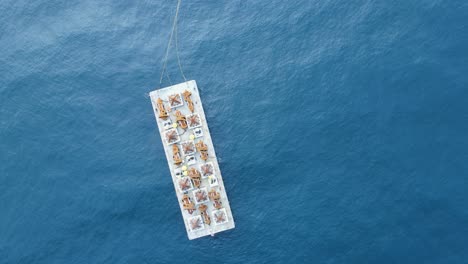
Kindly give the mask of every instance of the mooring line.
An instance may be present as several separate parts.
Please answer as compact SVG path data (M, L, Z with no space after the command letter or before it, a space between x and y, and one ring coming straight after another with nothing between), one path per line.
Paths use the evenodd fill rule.
M172 28L169 39L165 54L163 61L162 69L160 77L159 87L161 87L162 82L164 75L165 74L172 86L172 82L169 76L167 69L168 56L170 51L171 45L175 34L175 39L176 55L179 68L181 74L185 82L186 82L186 78L183 72L181 64L180 59L178 48L178 31L177 26L178 18L181 2L181 0L178 0L176 11L173 22Z

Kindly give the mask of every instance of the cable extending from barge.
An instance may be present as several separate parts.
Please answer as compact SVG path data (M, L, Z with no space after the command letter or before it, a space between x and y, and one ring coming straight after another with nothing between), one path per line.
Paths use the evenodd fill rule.
M235 227L233 218L211 138L196 82L193 80L150 92L150 96L169 167L189 239L193 239L231 229Z

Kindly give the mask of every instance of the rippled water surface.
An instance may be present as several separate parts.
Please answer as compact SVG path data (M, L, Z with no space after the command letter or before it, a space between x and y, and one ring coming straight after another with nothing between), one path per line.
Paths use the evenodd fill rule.
M147 93L158 87L161 63L177 1L23 1L2 0L0 4L0 263L361 263L466 263L468 256L468 105L468 5L466 1L407 0L387 1L350 1L328 0L212 1L184 0L180 11L179 42L181 61L187 77L198 82L236 224L237 229L189 242L186 235L151 106ZM172 83L182 81L172 52L168 65Z

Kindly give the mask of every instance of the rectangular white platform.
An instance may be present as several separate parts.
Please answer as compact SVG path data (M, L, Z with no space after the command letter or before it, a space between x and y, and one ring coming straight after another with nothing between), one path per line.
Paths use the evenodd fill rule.
M169 167L172 178L189 239L193 239L231 229L235 227L234 221L216 156L214 149L196 82L194 80L150 92L150 96ZM182 191L179 185L179 181L184 180L189 177L183 175L182 167L191 168L195 168L200 172L200 166L208 163L213 165L214 173L211 177L202 177L200 188L193 188L187 191ZM193 193L199 189L209 191L214 188L221 196L222 210L214 209L213 202L209 200L205 202L197 203ZM175 128L169 123L176 123L175 113L178 109L186 118L194 114L198 114L201 126L194 127L190 127L183 129L179 126ZM208 148L208 160L203 161L198 151L191 155L185 155L181 144L189 142L197 143L202 139ZM201 214L198 208L202 203L208 207L206 211L212 220L210 225L202 223L203 227L196 230L192 230L189 221L194 220ZM183 209L182 199L184 194L187 194L196 205L197 210L190 215L188 211ZM174 165L172 144L177 144L180 150L181 156L183 163L178 165ZM163 99L163 104L169 116L166 120L159 118L159 113L157 105L158 98ZM182 104L171 109L169 101L169 96L179 94ZM166 132L176 129L179 137L178 142L167 142ZM191 93L191 97L194 107L194 113L190 111L187 103L184 99L183 94L186 90ZM216 223L214 213L218 215L225 213L226 217L225 221L220 221L220 223ZM192 158L195 157L195 161L187 161L187 158ZM217 180L217 186L212 186L211 183Z

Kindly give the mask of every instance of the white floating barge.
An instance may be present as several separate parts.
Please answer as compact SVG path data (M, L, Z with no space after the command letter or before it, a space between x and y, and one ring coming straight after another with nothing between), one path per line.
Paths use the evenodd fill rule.
M159 129L172 178L189 239L193 239L231 229L235 226L229 203L206 120L196 83L193 80L150 92L150 96Z

